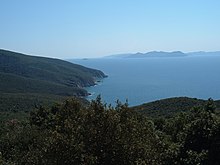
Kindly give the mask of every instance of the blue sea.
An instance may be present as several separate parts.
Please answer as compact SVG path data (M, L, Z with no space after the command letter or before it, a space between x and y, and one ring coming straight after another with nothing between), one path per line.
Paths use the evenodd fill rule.
M94 99L100 94L105 103L115 105L116 100L119 100L124 103L127 99L130 106L137 105L156 100L165 98L183 96L200 98L205 99L211 98L216 99L220 99L220 56L191 56L193 57L161 58L129 59L111 59L106 58L82 60L71 60L71 62L101 70L109 77L98 82L98 85L92 87L86 88L92 95L87 98L88 100Z

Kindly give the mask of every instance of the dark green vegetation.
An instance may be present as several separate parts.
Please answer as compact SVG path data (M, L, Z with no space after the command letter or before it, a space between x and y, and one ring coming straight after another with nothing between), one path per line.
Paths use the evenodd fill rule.
M119 103L115 108L103 104L99 96L96 100L87 105L81 103L74 99L65 101L63 104L58 104L49 108L41 107L31 113L30 117L26 119L11 119L1 122L0 133L0 164L9 164L51 165L58 164L62 165L77 164L95 164L99 165L108 164L118 164L123 165L136 164L153 164L158 165L162 164L167 165L174 164L187 165L198 164L217 165L220 161L220 117L216 114L215 109L214 101L210 99L202 106L191 108L187 111L175 114L169 118L160 118L156 117L152 120L146 116L136 112L124 104Z
M133 109L142 114L146 115L150 117L170 117L177 113L184 112L188 112L192 107L196 107L203 106L207 103L207 100L197 99L198 98L179 97L175 97L173 98L169 98L155 101L143 104L138 106L132 107ZM218 100L219 101L215 101L216 108L216 112L219 113L220 111L220 101Z
M33 105L40 103L45 103L63 100L67 98L67 96L84 96L88 95L87 91L82 88L85 87L95 85L96 78L103 78L106 76L101 71L84 67L79 65L74 64L61 60L41 57L29 56L22 54L4 50L0 50L0 106L1 104L0 110L16 110L28 110L34 107Z

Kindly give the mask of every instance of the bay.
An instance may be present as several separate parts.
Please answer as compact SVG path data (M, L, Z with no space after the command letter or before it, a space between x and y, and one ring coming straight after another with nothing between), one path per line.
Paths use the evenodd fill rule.
M100 94L103 100L108 104L115 105L116 99L124 103L127 99L130 106L138 105L144 103L164 98L184 96L205 99L211 98L216 99L220 99L220 56L207 56L203 57L198 56L194 57L158 58L128 59L117 59L105 58L81 60L71 60L71 62L101 70L109 76L97 83L99 84L92 87L86 88L92 95L87 98L88 100L95 99Z

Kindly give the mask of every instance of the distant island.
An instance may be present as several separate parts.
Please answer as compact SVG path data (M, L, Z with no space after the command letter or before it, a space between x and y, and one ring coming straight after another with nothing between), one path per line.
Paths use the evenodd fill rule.
M184 53L180 51L164 52L166 51L150 51L152 52L142 53L139 52L135 53L118 54L115 55L105 56L105 58L148 58L157 57L161 58L168 57L178 57L195 56L207 56L220 55L220 51L210 52L200 51L196 52Z

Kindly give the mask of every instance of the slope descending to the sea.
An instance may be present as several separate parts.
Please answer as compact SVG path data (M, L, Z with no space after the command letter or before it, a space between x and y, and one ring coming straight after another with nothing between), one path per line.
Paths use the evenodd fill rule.
M94 85L97 78L102 78L106 77L104 73L98 70L92 69L65 61L57 59L48 58L25 55L23 54L0 49L0 94L1 92L0 100L8 100L3 107L4 108L8 103L13 104L19 104L20 96L25 100L25 94L27 97L26 99L31 99L27 96L34 96L37 98L51 98L48 100L55 100L69 96L85 96L89 93L82 87L86 87ZM11 103L10 100L15 100Z
M163 99L155 101L132 107L132 109L136 110L136 111L149 117L171 117L176 114L182 112L187 112L194 107L204 107L207 102L207 100L197 99L198 98L180 97L173 97L175 98L171 98ZM219 114L220 110L220 100L216 100L218 101L214 101L216 108L216 110Z

